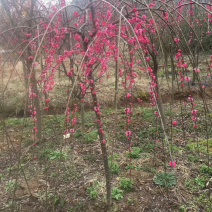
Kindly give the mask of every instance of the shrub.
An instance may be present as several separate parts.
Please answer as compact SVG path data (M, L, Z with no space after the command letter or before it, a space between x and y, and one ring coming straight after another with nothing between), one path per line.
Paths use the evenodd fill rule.
M121 190L115 187L112 191L112 198L118 200L122 199L123 197L123 192L124 194L123 190Z
M200 170L203 174L204 173L211 175L209 176L212 176L212 168L207 166L207 165L204 164L204 166L203 164Z
M122 178L120 182L120 187L126 191L128 191L132 190L133 186L133 181L131 179L127 178Z
M98 197L98 192L100 185L100 181L99 183L96 179L94 182L94 185L87 188L87 193L89 194L90 198L94 200L95 199Z
M177 181L175 175L171 172L160 172L156 174L153 180L155 181L153 182L157 185L168 187L171 187L176 185L177 183Z
M140 158L141 149L138 147L132 147L132 151L129 153L128 154L129 157L133 158L137 159L135 158Z

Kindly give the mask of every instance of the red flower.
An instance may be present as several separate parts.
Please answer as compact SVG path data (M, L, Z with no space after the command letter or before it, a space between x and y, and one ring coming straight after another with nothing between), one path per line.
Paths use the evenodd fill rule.
M174 127L177 123L177 121L173 121L172 124Z
M79 16L79 13L78 12L74 12L74 16L77 17Z

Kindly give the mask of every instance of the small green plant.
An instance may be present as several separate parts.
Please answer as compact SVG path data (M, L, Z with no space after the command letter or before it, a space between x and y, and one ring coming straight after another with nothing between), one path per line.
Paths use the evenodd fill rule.
M172 151L175 152L179 152L183 150L183 149L175 145L172 145L171 148Z
M121 178L120 185L120 187L126 191L128 191L132 190L133 186L133 181L131 179L127 178Z
M4 177L4 174L0 174L0 182L3 178L4 180L5 175Z
M135 159L138 158L140 158L141 149L138 147L132 147L132 151L128 153L128 156Z
M10 201L6 204L5 205L4 209L9 209L9 211L20 211L21 207L19 204L14 201L10 200L12 201Z
M87 193L89 194L90 198L94 200L95 199L98 197L98 191L101 184L101 183L95 180L94 183L95 184L87 188Z
M142 115L144 120L148 121L152 121L153 120L155 115L154 114L154 110L151 108L144 108L143 111Z
M54 178L57 176L57 173L53 172L51 176Z
M98 131L96 130L94 130L86 134L85 135L84 137L86 142L88 143L92 143L93 142L97 139L98 133Z
M122 142L124 142L125 141L127 137L125 133L124 132L120 132L117 137L118 140Z
M192 178L192 179L185 182L185 185L192 191L197 191L204 188L206 183L208 179L208 178L201 176L200 177Z
M187 210L185 206L183 205L179 207L179 210L185 212Z
M188 155L188 160L191 162L199 162L199 159L201 159L197 156L192 155Z
M205 186L205 184L207 180L205 178L201 177L197 177L194 179L196 184L201 188L204 188Z
M175 175L171 172L161 172L157 173L153 179L155 184L158 185L167 187L171 187L176 185L177 183L177 181Z
M202 173L209 174L211 177L212 175L212 168L207 166L207 165L204 164L204 166L203 164L200 170Z
M114 161L115 162L110 163L109 166L110 164L111 173L116 174L118 174L120 172L119 165L118 163Z
M19 118L10 118L6 121L6 125L10 126L8 127L13 127L18 125L22 125L23 123L23 119Z
M14 191L14 190L17 185L17 183L15 179L11 180L10 180L6 183L5 188L5 189L8 193L8 191Z
M49 153L47 157L51 160L60 159L60 158L65 159L67 158L67 155L63 153L58 150L54 151L53 151Z
M20 164L19 169L20 170L21 170L25 169L26 165L24 164Z
M112 198L118 200L123 199L123 192L124 194L123 190L121 190L116 187L114 189L113 187L112 194Z
M132 165L128 165L124 168L127 170L136 168L136 166Z
M128 202L129 204L133 203L133 199L128 198Z
M171 116L175 114L175 112L173 110L169 109L165 112L166 117L167 116Z
M54 197L54 193L50 192L47 192L47 193L44 191L39 191L37 197L38 195L38 199L41 201L53 200Z
M78 212L83 211L84 202L83 204L83 202L79 202L76 206L71 207L69 210L69 212Z
M209 196L207 192L205 192L201 194L198 198L194 198L194 202L197 207L198 205L198 209L201 209L197 211L201 211L202 208L204 208L204 212L211 212L212 210L212 205L211 201L212 197L212 194Z
M111 172L111 173L116 174L117 174L121 171L120 170L118 162L114 161L118 158L118 154L114 154L114 155L109 157L109 164Z
M58 196L54 197L54 202L53 200L55 206L56 205L57 205L61 207L64 207L65 203L65 200Z
M199 140L198 144L197 142L191 142L186 145L186 146L190 151L195 152L200 152L204 154L207 154L207 145L209 148L209 154L212 154L212 139L207 139L209 140Z
M82 136L83 134L81 132L77 131L73 134L74 138L78 138Z

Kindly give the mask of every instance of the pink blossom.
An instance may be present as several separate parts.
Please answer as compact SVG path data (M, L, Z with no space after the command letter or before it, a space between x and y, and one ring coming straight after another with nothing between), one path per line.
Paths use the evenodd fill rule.
M126 98L129 98L133 96L129 93L127 93Z
M175 167L176 166L176 162L174 161L170 161L169 164L170 167Z
M129 130L127 131L126 132L126 136L129 137L130 137L132 132Z
M197 110L192 110L191 114L192 112L192 115L196 115L197 114Z
M187 81L190 81L191 79L191 78L186 76L184 79Z
M149 8L151 8L155 6L156 2L154 1L152 1L154 2L149 4Z
M176 120L172 122L173 127L174 126L178 123L177 122Z
M133 112L129 109L131 108L125 108L125 114L131 113Z
M142 103L142 100L139 98L137 98L138 102L141 103Z
M198 119L194 116L192 116L192 120L195 121Z
M146 58L147 63L150 59L149 57L146 57Z
M79 48L81 47L80 43L76 43L76 47Z
M94 107L94 110L97 112L100 110L99 107Z
M194 71L197 73L201 72L200 71L200 69L194 68Z
M77 17L79 16L79 13L78 12L74 12L74 16Z
M70 133L74 133L76 131L74 129L70 129Z
M53 79L51 82L50 80L50 85L54 85L55 83Z
M180 41L180 39L179 38L175 38L174 41L175 43L179 43Z
M146 18L146 15L142 15L142 19L146 20L147 16Z
M193 102L193 98L189 97L188 96L188 100L192 102Z

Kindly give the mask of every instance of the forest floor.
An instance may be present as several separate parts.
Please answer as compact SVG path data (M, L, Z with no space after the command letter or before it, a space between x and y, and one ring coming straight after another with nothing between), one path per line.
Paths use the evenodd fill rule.
M211 165L212 147L212 107L210 103L212 95L211 79L205 79L205 96L208 101L209 114L205 115L198 84L186 86L184 91L178 90L175 84L174 103L171 107L171 79L167 80L164 73L160 70L159 79L167 124L166 134L168 135L170 146L166 143L160 121L156 118L154 113L155 109L150 107L148 88L148 81L146 75L142 73L133 90L134 100L138 98L143 99L143 104L139 105L134 101L133 112L131 119L131 123L127 124L124 111L126 102L124 98L126 94L124 89L119 89L119 108L117 114L113 108L114 94L114 77L105 80L103 85L97 85L98 97L100 101L103 126L106 135L110 167L112 174L112 201L111 212L173 212L177 211L206 212L212 212L212 169ZM0 211L41 212L55 211L68 212L102 212L107 211L104 169L94 112L92 110L92 102L88 94L86 98L86 132L81 134L80 125L80 112L77 112L77 122L74 134L63 140L64 125L64 105L66 105L67 95L66 91L68 81L58 76L54 90L50 96L52 106L47 114L43 114L42 124L43 128L43 140L34 147L33 142L33 120L29 117L23 118L23 110L26 106L26 91L21 81L17 81L17 74L6 73L4 84L5 88L4 112L5 119L1 118L0 127ZM198 110L197 121L197 128L193 127L194 123L192 120L191 105L181 106L182 101L188 98L191 93L196 103L194 108ZM125 133L129 128L132 132L130 154L129 150L129 143ZM173 168L169 166L170 159L170 149L177 166ZM22 70L20 63L17 70L21 76ZM171 124L175 119L177 123L175 127Z
M113 202L111 212L123 211L128 212L149 212L153 211L170 212L180 211L212 212L212 197L211 193L212 169L207 167L209 158L212 154L212 131L210 118L212 113L206 117L208 125L204 119L204 109L201 102L196 103L195 107L198 111L198 127L194 129L193 125L190 104L181 109L179 102L176 102L174 107L170 109L170 104L165 105L165 113L168 126L167 134L169 138L170 146L173 157L176 162L176 167L172 168L169 164L170 158L168 146L165 141L162 128L159 121L155 117L153 108L136 106L133 110L131 121L127 126L124 108L119 108L117 114L110 108L102 109L103 127L106 134L110 167L112 174ZM64 115L43 115L43 141L34 146L32 135L33 123L30 118L9 118L5 120L6 128L3 127L3 121L0 126L1 133L0 142L0 211L43 212L41 211L100 212L107 211L104 171L100 146L97 131L95 127L95 117L93 112L86 112L86 133L80 133L80 114L78 114L78 123L74 134L69 138L63 139L63 130ZM127 127L132 131L132 150L131 157L129 157L129 143L125 134ZM173 120L177 120L177 126L170 126ZM166 177L159 178L160 174L165 172Z

